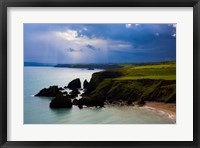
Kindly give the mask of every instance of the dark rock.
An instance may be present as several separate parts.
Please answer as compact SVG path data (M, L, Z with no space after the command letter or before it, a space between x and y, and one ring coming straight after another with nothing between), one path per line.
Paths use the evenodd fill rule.
M72 104L75 105L77 105L79 108L80 109L84 108L83 107L83 105L80 100L74 99Z
M59 90L65 90L61 87L59 87Z
M80 104L78 105L79 109L82 109L84 107Z
M134 100L129 99L127 102L128 105L132 105L133 101Z
M79 95L77 94L81 94L80 93L78 89L74 89L69 93L77 96Z
M113 100L109 100L110 105L112 102L113 104Z
M97 97L94 97L90 98L82 98L78 100L78 105L82 105L83 106L84 105L88 107L95 107L93 106L98 107L104 107L104 104L105 100L106 99Z
M41 96L50 97L54 97L58 94L60 93L58 86L50 86L49 88L45 88L41 90L40 91L39 93L34 96Z
M145 101L142 99L136 103L140 106L144 106L145 105Z
M63 95L68 95L68 92L62 92Z
M79 91L78 89L76 89L72 90L69 94L70 94L69 97L70 98L76 98L80 92Z
M72 106L72 104L71 99L70 99L66 96L61 95L63 94L59 94L51 101L50 106L50 108L71 108Z
M64 89L67 89L67 86L64 86Z
M98 106L101 108L104 107L104 104L102 104Z
M69 98L72 99L76 98L78 96L72 95L68 95Z
M88 87L89 83L86 79L83 84L83 88L86 89Z
M78 100L76 99L74 99L72 103L74 105L78 105Z
M67 88L72 89L72 90L75 89L81 88L81 83L79 78L73 80L68 84Z

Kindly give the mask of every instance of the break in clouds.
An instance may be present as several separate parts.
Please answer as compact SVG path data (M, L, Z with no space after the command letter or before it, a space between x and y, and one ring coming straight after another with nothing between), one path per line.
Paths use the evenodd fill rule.
M74 24L24 24L24 40L25 62L54 63L118 63L141 62L155 62L172 60L176 60L176 24L92 24L88 25L80 24L78 25Z

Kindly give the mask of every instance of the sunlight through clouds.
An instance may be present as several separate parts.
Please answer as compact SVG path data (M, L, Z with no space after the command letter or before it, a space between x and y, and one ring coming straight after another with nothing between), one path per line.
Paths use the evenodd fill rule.
M86 61L84 60L90 61L90 59L107 59L108 51L108 50L117 51L132 50L133 48L132 44L127 42L116 40L111 40L100 38L95 37L91 38L87 37L75 30L68 30L61 32L62 31L54 32L50 31L42 34L38 34L34 36L34 40L39 40L50 45L52 48L52 50L58 50L60 51L71 59L71 62L80 61L78 62Z
M77 31L73 30L68 30L65 32L56 32L56 36L57 35L62 38L68 40L75 40L78 35Z
M88 63L95 62L112 62L119 61L124 62L141 61L157 61L170 57L171 59L175 58L176 54L175 50L176 48L176 24L133 24L127 23L129 24L26 24L24 28L25 28L25 36L24 40L25 56L25 61L42 61L46 62L63 63L79 63L84 62ZM156 54L155 53L159 56L156 57L152 57Z

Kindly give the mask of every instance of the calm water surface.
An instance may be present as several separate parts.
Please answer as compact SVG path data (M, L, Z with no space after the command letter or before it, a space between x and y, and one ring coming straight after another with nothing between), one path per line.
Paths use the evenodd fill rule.
M90 80L92 73L100 71L101 70L93 70L70 68L65 68L43 67L24 67L24 124L169 124L174 122L168 115L152 110L144 108L131 107L123 106L107 106L104 108L99 109L97 108L84 108L81 110L75 106L71 109L53 109L49 108L49 104L52 98L42 97L33 97L33 95L37 93L42 89L51 85L58 85L59 87L63 87L67 85L70 81L76 78L80 78L82 83L85 79Z

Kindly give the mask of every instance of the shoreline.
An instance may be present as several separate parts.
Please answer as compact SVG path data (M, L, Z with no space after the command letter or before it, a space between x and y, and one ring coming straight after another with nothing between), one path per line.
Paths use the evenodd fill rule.
M176 123L176 103L171 103L155 102L146 102L146 103L143 107L147 109L154 110L157 112L164 113L162 114L167 114L169 117L170 118Z
M152 111L156 113L162 114L167 116L172 120L173 120L174 123L176 123L176 103L172 103L156 102L154 101L150 102L146 101L145 105L141 106L137 105L137 102L133 102L133 104L131 105L127 105L126 102L125 102L121 101L123 102L107 103L104 105L110 105L114 106L115 105L124 106L128 106L137 107Z

